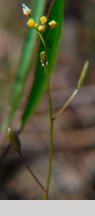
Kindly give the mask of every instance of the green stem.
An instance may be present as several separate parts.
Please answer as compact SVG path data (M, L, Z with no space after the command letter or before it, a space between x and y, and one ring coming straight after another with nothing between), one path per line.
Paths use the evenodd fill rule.
M46 45L43 37L41 33L37 30L39 36L42 42L46 52L47 49L46 48Z
M50 183L51 179L52 170L52 166L53 150L53 141L54 125L53 116L52 101L51 94L50 81L50 77L48 67L48 65L45 65L44 67L44 71L47 78L47 84L48 100L49 111L50 125L50 135L49 150L49 154L48 169L48 173L46 185L45 190L45 199L48 200L49 192ZM47 51L45 46L46 56L47 58ZM48 62L48 59L47 60Z
M54 126L53 122L54 124L53 120L52 105L51 93L50 84L50 76L48 76L48 82L47 86L48 96L49 112L50 120L50 137L49 152L49 158L48 169L48 173L46 185L46 199L48 199L49 191L50 184L52 171L52 165L53 151L53 138Z
M45 65L44 68L45 73L47 77L47 84L48 100L49 109L50 123L50 137L49 152L49 156L48 169L48 173L46 185L45 195L45 199L48 199L49 194L49 190L51 178L52 170L52 166L53 150L53 142L54 126L53 116L52 101L51 95L50 80L50 76L48 68L49 67ZM45 49L47 61L48 63L47 49L44 39L41 33L38 32L40 38L42 42Z

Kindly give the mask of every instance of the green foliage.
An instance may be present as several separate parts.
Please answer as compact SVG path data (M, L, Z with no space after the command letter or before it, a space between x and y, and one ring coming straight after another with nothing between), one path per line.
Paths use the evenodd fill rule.
M23 93L24 88L26 83L26 79L28 75L30 67L31 67L33 59L34 52L34 48L36 43L37 37L37 31L36 31L33 29L28 29L26 37L22 51L22 52L18 68L15 83L14 81L12 92L10 104L10 110L4 122L2 129L5 130L6 130L11 121L11 120L15 113L21 101ZM35 3L33 8L32 9L32 17L37 21L38 21L40 17L43 13L43 11L45 6L46 0L35 0Z
M43 37L45 41L47 50L47 54L49 65L48 64L49 69L48 71L50 75L53 70L56 62L56 61L58 53L60 42L62 30L63 24L63 18L64 6L64 2L63 0L57 1L59 0L54 0L49 12L48 18L51 22L51 20L55 20L57 23L57 24L56 28L52 29L48 28L46 32L43 35ZM40 57L39 59L40 54L44 49L44 47L42 43L41 43L38 54L37 65L34 80L31 91L30 92L27 104L26 105L22 118L22 125L24 125L26 123L30 116L34 112L38 105L42 97L47 85L47 78L44 72L44 70L42 66L41 67Z

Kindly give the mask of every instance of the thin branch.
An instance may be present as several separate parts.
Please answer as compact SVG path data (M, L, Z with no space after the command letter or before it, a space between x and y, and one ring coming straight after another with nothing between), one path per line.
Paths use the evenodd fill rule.
M54 116L53 119L53 121L57 119L65 110L71 102L75 97L77 95L78 91L78 89L75 89L71 96L70 97L62 107Z
M45 189L41 182L40 182L32 170L27 163L22 153L20 152L18 152L20 157L22 160L22 161L26 167L30 174L36 182L39 187L40 187L43 192L45 192Z

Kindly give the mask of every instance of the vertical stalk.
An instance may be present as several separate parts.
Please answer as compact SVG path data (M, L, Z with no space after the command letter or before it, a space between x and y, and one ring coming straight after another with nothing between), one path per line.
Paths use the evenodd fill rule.
M46 195L45 197L48 201L49 191L50 183L51 179L52 169L52 165L53 151L53 135L54 131L53 116L52 102L51 95L50 81L50 77L49 75L47 76L48 82L47 86L48 98L49 111L50 121L50 137L49 152L49 156L48 169L48 173L46 185Z
M49 111L50 125L50 136L49 151L49 156L48 169L48 173L46 185L45 190L45 199L48 200L49 192L50 183L51 179L52 169L52 165L53 149L53 141L54 125L53 116L52 101L51 95L50 80L50 76L48 68L48 65L45 64L44 67L44 71L47 78L47 84L48 100ZM39 31L38 34L43 44L45 50L46 58L46 62L48 63L47 49L46 44L42 35Z

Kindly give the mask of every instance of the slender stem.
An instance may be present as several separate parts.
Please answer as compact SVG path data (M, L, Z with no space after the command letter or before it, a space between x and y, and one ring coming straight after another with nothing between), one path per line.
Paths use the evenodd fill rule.
M36 182L37 184L45 194L45 189L43 185L42 184L35 175L34 173L29 166L24 158L23 154L20 152L18 152L24 164L28 170L30 174Z
M57 119L65 110L73 99L74 99L78 92L78 88L77 90L76 88L70 97L62 107L54 116L53 119L53 121Z
M46 65L45 64L44 69L47 79L47 84L48 100L49 109L50 123L50 137L49 152L49 156L48 169L48 173L46 185L45 195L45 199L48 199L49 191L50 184L52 171L52 165L53 149L53 139L54 127L53 116L52 101L51 95L50 80L50 76L48 68L48 65ZM40 35L39 31L38 33L45 49L47 61L48 62L47 52L47 48L43 37L41 33Z
M46 44L42 35L38 30L38 34L44 47L47 61L48 63L48 59L47 50ZM45 69L45 73L46 71L49 72L47 68L46 69L46 65L44 69Z
M49 190L51 178L52 170L52 165L53 151L53 139L54 125L53 119L52 104L51 94L50 83L50 77L49 75L47 79L48 79L47 89L48 93L48 100L49 108L50 122L50 139L49 152L49 156L48 169L48 173L46 185L46 199L48 199Z
M42 42L45 49L46 52L46 45L43 37L41 33L37 30L39 36Z

